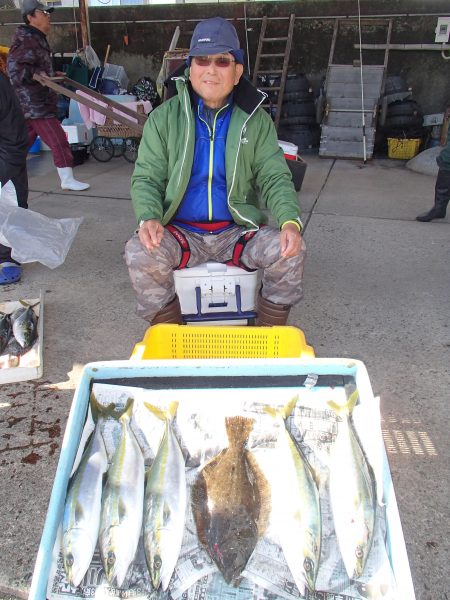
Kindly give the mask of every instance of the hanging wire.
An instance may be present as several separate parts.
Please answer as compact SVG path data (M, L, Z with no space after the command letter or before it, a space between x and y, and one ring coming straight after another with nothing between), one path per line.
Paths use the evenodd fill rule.
M360 0L358 0L358 17L359 39L360 68L361 90L362 125L363 141L363 160L365 164L367 159L366 146L365 118L364 95L363 67L362 54L362 44L361 21L361 17Z
M78 28L76 19L75 4L75 0L72 0L73 8L73 14L75 27L76 45L76 50L80 49L79 48L78 39Z
M244 5L244 24L245 28L246 44L247 64L248 74L249 79L251 75L250 65L249 46L248 36L247 19L246 4L246 0L245 0Z

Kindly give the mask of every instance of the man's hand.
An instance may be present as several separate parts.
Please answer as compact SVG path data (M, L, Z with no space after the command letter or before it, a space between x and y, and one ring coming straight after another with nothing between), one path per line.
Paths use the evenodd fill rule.
M302 237L296 225L292 223L286 223L283 227L280 233L280 238L281 256L285 258L296 256L299 254L302 246Z
M159 221L154 219L150 219L143 222L139 229L138 234L141 244L149 250L153 250L159 247L164 233L164 227Z

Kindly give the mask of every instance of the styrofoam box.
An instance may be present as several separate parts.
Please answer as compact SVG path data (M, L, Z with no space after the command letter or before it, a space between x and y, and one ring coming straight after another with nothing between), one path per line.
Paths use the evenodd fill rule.
M67 140L69 144L78 144L89 145L93 138L93 130L87 128L84 124L78 123L73 124L69 125L62 124L62 127L65 132ZM41 151L50 151L50 149L41 139Z
M58 529L62 518L67 488L86 418L91 388L94 382L108 383L112 380L128 381L126 385L143 386L156 390L166 388L169 381L171 389L177 389L177 399L181 402L187 401L187 396L195 389L228 389L231 394L246 393L268 386L276 396L283 389L289 390L307 381L309 375L350 377L354 379L362 403L374 404L375 400L365 364L360 361L347 358L279 359L181 359L173 360L117 361L88 363L83 370L72 403L66 427L44 527L36 559L28 600L45 600L53 552ZM394 600L415 600L415 594L395 494L385 451L383 446L381 450L383 487L383 501L386 507L386 546L397 588ZM327 597L337 600L342 595L329 593ZM211 393L211 403L216 399ZM192 383L185 384L189 378Z
M255 307L255 295L258 271L249 272L237 267L215 262L209 262L193 267L174 271L175 287L180 300L182 314L197 314L196 288L200 287L201 295L201 314L214 313L237 312L236 295L236 286L240 285L241 301L241 311L253 311Z

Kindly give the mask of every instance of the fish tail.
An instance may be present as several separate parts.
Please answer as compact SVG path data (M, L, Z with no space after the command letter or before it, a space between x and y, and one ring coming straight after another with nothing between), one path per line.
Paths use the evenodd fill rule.
M274 418L280 415L284 421L291 415L294 410L300 396L296 395L290 400L289 400L285 406L281 408L277 408L272 406L264 406L263 410L268 414Z
M243 448L247 442L253 427L254 421L253 419L240 416L236 416L232 417L227 417L225 420L226 430L230 445L242 446Z
M23 306L27 308L33 308L39 304L39 301L38 301L33 304L31 304L22 299L19 299L19 303Z
M132 410L133 402L133 398L128 398L127 402L124 408L117 410L116 406L113 402L105 406L97 401L95 394L91 390L90 399L90 403L92 415L96 424L100 416L104 418L111 417L118 420L123 416L127 415L130 419Z
M169 405L168 409L164 410L154 405L144 402L145 407L157 417L164 421L169 421L173 420L177 412L178 407L179 403L176 401L172 401Z
M345 403L341 404L337 403L332 400L327 401L328 406L335 412L340 415L342 414L349 415L352 413L353 409L357 402L359 398L359 393L356 388L350 395Z

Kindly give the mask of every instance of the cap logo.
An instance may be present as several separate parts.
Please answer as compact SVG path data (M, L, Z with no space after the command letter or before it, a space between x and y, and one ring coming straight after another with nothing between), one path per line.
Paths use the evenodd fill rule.
M198 43L207 42L211 42L211 38L207 37L203 38L199 38L198 40Z

